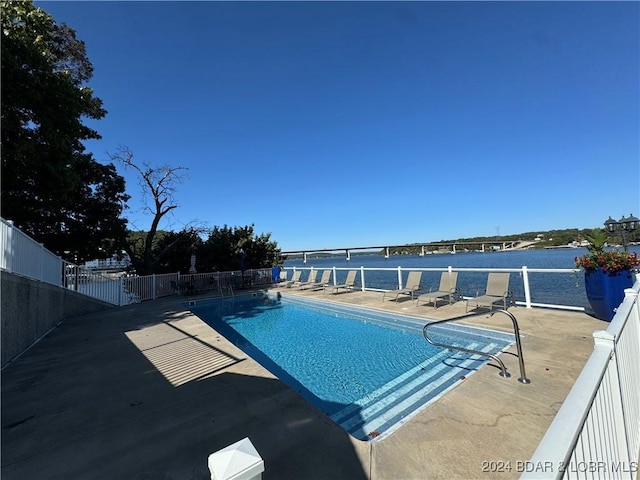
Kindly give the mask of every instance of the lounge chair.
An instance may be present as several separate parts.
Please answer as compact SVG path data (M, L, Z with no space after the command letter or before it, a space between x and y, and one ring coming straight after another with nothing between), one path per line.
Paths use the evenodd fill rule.
M277 278L273 278L272 285L274 287L280 287L284 286L287 282L288 275L287 271L282 270L279 273L276 277Z
M284 288L291 288L295 283L299 283L302 271L300 270L296 270L293 274L291 280L285 281L280 283L279 285Z
M200 293L204 292L207 288L209 284L209 279L205 277L199 277L195 279L194 284L194 289L195 293Z
M408 276L405 288L388 291L383 294L383 302L386 294L395 294L395 301L398 302L398 297L402 294L411 295L411 300L415 299L414 298L414 294L421 288L420 284L422 272L420 271L411 271Z
M298 287L296 288L302 289L306 288L307 285L310 285L316 282L316 279L318 271L314 269L312 269L309 273L308 277L306 281L302 281L294 282L293 287Z
M302 290L306 289L313 290L318 290L323 288L329 284L332 272L332 269L325 269L322 274L320 282L307 283L305 286L301 287Z
M476 306L473 308L488 307L491 311L496 303L501 302L504 309L508 309L508 298L512 295L509 291L509 283L510 273L489 273L488 277L486 290L484 295L478 295L474 298L468 299L466 301L466 311L468 311L471 304Z
M348 292L352 290L354 286L357 273L357 270L350 270L347 275L345 282L343 284L329 285L325 286L324 290L326 294L327 289L331 289L333 294L337 293L342 289Z
M441 276L439 288L435 291L431 290L427 293L419 295L416 300L416 306L418 306L420 301L427 303L432 303L436 309L438 300L448 298L450 304L452 304L458 291L456 287L458 272L443 272Z

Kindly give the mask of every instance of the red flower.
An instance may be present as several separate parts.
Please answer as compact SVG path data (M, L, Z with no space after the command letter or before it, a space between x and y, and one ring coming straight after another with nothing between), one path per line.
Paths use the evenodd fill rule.
M614 274L620 271L629 270L640 266L640 259L637 253L628 253L615 250L605 251L600 251L588 253L580 257L575 257L574 260L576 267L581 267L587 270L593 270L601 268L610 274Z

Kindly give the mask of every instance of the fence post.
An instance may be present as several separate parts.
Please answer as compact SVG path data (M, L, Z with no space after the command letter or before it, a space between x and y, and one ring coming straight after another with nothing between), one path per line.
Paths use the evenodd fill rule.
M9 263L7 261L8 272L13 274L14 269L13 260L15 256L15 252L17 251L16 245L17 241L14 229L13 221L7 221L9 228L8 233L9 239L8 243L10 247Z
M337 285L336 272L336 268L334 265L332 269L333 271L333 284L334 286Z
M364 292L365 290L365 273L364 266L362 266L360 267L361 273L361 291Z
M119 306L123 306L123 300L124 280L124 275L123 275L119 277L118 300L118 302Z
M40 252L39 267L40 265L39 279L41 282L44 281L44 264L45 252L45 248L43 243L39 243L40 247Z
M152 274L152 299L155 300L156 298L156 275L154 274ZM195 282L194 283L195 285Z
M209 455L207 461L208 466L212 480L260 480L265 469L264 465L264 461L248 437L247 437L231 445Z
M398 289L402 289L403 288L402 281L402 271L401 266L398 266Z
M531 298L529 282L528 275L528 270L527 266L523 266L522 269L522 273L524 286L525 300L526 308L531 309L532 307L531 302Z

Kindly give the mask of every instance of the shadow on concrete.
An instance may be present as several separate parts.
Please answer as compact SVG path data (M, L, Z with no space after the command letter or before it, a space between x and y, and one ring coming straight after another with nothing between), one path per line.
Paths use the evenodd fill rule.
M2 372L2 479L49 478L208 479L207 455L248 436L265 461L264 479L351 479L368 478L369 465L368 446L358 446L340 427L278 380L261 376L264 371L253 362L234 351L213 331L195 335L176 325L180 321L194 321L189 312L184 312L174 298L114 309L65 321L34 347ZM208 355L222 363L216 367L201 359ZM153 363L148 352L163 350ZM189 367L205 368L190 376ZM167 371L171 373L181 381L170 381Z

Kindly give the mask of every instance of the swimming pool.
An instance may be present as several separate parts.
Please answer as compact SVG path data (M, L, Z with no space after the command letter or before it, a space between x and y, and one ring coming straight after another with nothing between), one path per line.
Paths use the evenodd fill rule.
M392 432L423 408L487 362L485 358L442 349L428 344L421 335L424 319L304 299L259 294L223 300L199 301L189 309L327 415L355 438L366 441L382 438ZM514 341L513 336L495 331L457 325L449 325L433 328L434 339L494 354L506 349Z

